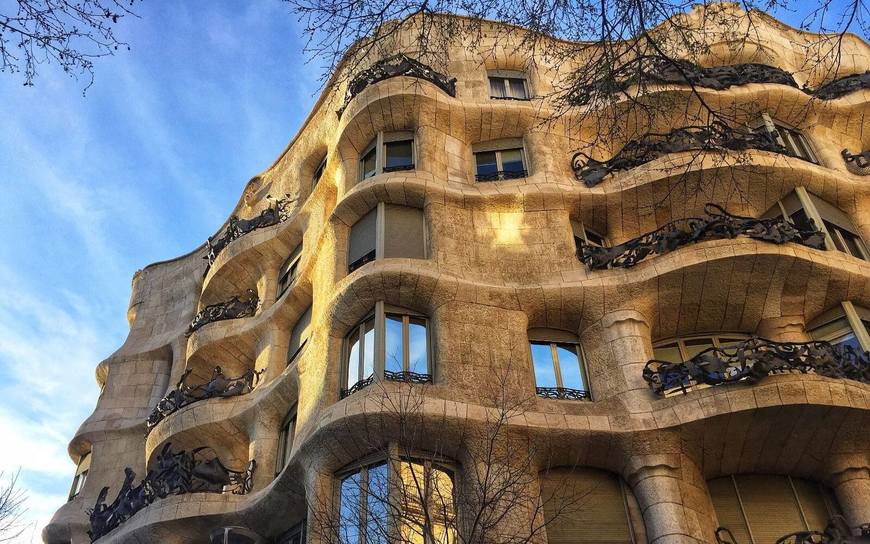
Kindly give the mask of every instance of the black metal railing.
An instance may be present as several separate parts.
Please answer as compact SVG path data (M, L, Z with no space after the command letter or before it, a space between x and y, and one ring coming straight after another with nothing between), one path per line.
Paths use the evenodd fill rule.
M207 272L209 267L213 264L218 254L222 251L233 241L255 230L271 226L287 220L290 215L290 205L297 199L290 199L288 194L282 199L273 199L270 195L266 195L271 204L257 216L250 219L240 219L236 216L231 217L223 235L207 239L207 252L205 258L208 262Z
M348 265L348 272L350 273L361 267L366 264L375 260L376 258L376 250L373 249L361 257L354 261Z
M233 296L230 300L223 302L207 306L195 315L187 329L184 336L189 337L195 331L209 323L223 320L234 319L252 316L256 313L259 305L259 299L257 295L252 289L247 290L247 299L243 300L238 296Z
M391 381L415 384L425 384L432 383L432 374L424 374L407 371L394 371L384 370L384 380ZM375 374L358 381L354 385L347 389L340 390L340 398L343 399L373 384L376 380Z
M655 393L662 396L675 392L686 392L691 388L698 385L712 386L746 381L751 382L772 374L793 373L814 373L824 377L850 379L870 384L870 352L863 353L847 345L835 345L821 341L799 342L776 342L755 336L730 347L710 347L683 363L655 360L648 361L643 371L643 378Z
M536 387L536 395L540 397L549 399L572 400L591 400L591 395L589 391L560 387Z
M452 97L456 96L455 84L457 78L451 78L414 59L402 54L397 54L390 57L380 60L354 77L349 83L344 102L337 112L339 119L351 101L368 86L387 79L400 76L411 77L425 80L435 85Z
M166 444L157 457L155 469L149 471L140 483L134 486L135 472L129 467L125 469L125 478L114 501L106 505L109 487L104 487L99 494L93 508L88 511L90 526L88 533L92 542L97 540L122 524L136 513L158 500L169 496L193 493L222 493L245 494L251 491L256 462L252 459L244 470L231 470L224 465L211 448L202 447L189 451L172 452L170 444Z
M828 522L823 531L803 530L785 535L776 540L776 544L870 544L870 523L865 523L852 528L841 515L834 515ZM725 527L718 527L715 532L715 537L717 544L739 544L731 531Z
M199 384L188 384L187 379L193 369L187 369L172 391L171 391L159 401L146 420L146 437L156 425L171 414L188 405L213 398L223 398L244 395L251 392L255 387L264 370L256 371L250 369L240 376L235 378L227 378L219 365L213 369L212 376L208 382Z
M709 202L705 207L706 217L696 217L681 219L671 222L656 230L612 247L605 247L583 244L577 250L578 258L592 270L606 269L620 267L629 268L651 255L668 253L682 246L706 240L734 238L738 236L744 236L777 244L792 242L816 249L824 249L824 233L814 228L814 223L809 219L812 230L802 230L782 217L763 219L757 219L729 214L724 208Z
M409 164L405 164L390 166L384 166L383 171L384 173L415 170L415 166L414 162Z
M870 175L870 150L865 150L855 154L850 153L847 149L843 149L841 153L848 170L857 175Z
M523 169L524 170L516 170L500 171L484 174L476 174L475 179L479 182L501 181L505 180L520 179L526 177L528 174L527 170Z
M609 160L599 161L579 150L572 156L572 167L576 178L590 187L596 186L606 177L613 172L630 169L652 161L667 154L687 151L710 152L743 151L752 149L772 152L789 156L793 156L787 149L779 144L774 136L765 131L751 132L732 128L718 121L706 126L688 126L675 129L668 133L650 133L627 144Z
M861 74L857 74L841 77L830 82L811 92L814 96L825 100L836 99L858 90L870 88L870 71Z

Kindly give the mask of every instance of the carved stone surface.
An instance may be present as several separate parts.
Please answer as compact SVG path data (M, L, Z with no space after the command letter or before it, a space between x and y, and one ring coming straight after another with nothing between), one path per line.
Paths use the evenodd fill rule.
M132 485L136 475L129 467L125 469L125 478L115 499L110 505L105 503L109 488L103 487L93 508L88 511L90 526L88 533L92 542L103 536L155 501L173 495L192 493L222 493L245 494L251 490L256 461L251 460L245 470L237 471L226 468L210 448L202 447L190 451L171 452L171 444L166 444L157 457L157 469L149 471L138 485Z
M536 392L537 396L550 399L571 400L591 400L591 396L588 391L559 387L536 387Z
M432 376L429 374L423 374L407 371L400 372L385 370L384 375L384 380L418 384L432 383ZM374 375L359 381L348 389L342 389L340 393L340 398L345 398L374 383L375 379Z
M720 90L734 86L755 83L772 83L786 85L797 88L797 84L791 74L779 68L762 64L752 63L711 67L702 67L688 61L668 59L660 56L651 55L641 57L620 67L606 78L593 81L567 96L566 101L573 106L581 106L591 103L598 97L624 91L642 79L646 83L689 85Z
M290 214L290 204L296 201L287 195L282 199L273 199L270 194L266 196L273 204L264 210L256 217L249 219L240 219L235 216L230 217L228 225L222 236L207 239L207 253L205 257L209 266L213 264L218 254L233 241L257 229L268 227L287 220Z
M870 71L860 74L855 74L836 79L811 92L817 97L825 100L836 99L857 90L870 88Z
M831 518L823 532L815 531L799 531L785 535L776 540L776 544L870 544L870 523L855 527L856 531L850 528L842 516L836 515ZM744 544L738 542L727 527L719 527L715 532L716 544Z
M572 158L572 167L577 179L584 182L588 187L593 187L601 182L606 176L615 171L630 169L653 160L666 154L692 150L721 152L754 149L789 155L791 154L769 134L763 131L751 132L734 129L722 123L716 122L708 126L694 126L682 127L665 134L659 133L650 133L637 140L631 141L610 159L606 161L598 161L581 151L576 152Z
M237 295L228 301L208 306L196 314L187 329L185 336L188 337L194 332L206 324L217 321L253 316L256 312L259 305L259 299L257 295L254 291L249 289L247 292L247 299L241 300Z
M870 150L865 150L859 153L855 154L850 153L847 149L842 149L841 154L850 172L860 175L870 175Z
M192 385L185 382L193 369L188 369L176 385L176 387L160 400L146 420L146 435L161 421L171 414L190 404L211 398L228 397L243 395L251 392L254 388L264 370L259 371L247 370L243 375L236 378L226 378L220 366L215 366L211 379L206 383Z
M349 84L343 105L337 112L339 118L352 99L360 93L367 87L375 83L394 77L401 76L412 77L425 80L437 86L452 97L456 96L455 84L456 80L438 72L426 65L403 54L397 54L377 62L354 77Z
M578 248L578 258L592 270L621 267L630 268L650 255L667 253L685 245L705 240L733 238L739 236L745 236L778 244L793 242L816 249L824 249L824 234L818 230L801 230L781 217L765 219L757 219L730 214L717 204L709 203L705 207L706 217L681 219L671 222L656 230L612 247L603 247L584 244Z
M687 392L688 388L697 385L721 385L745 380L751 382L772 374L785 373L814 373L825 377L851 379L870 384L870 352L861 353L846 345L832 345L828 342L816 341L797 343L783 343L752 337L733 347L706 349L685 363L651 360L646 365L643 371L643 378L657 395L663 395L678 391Z

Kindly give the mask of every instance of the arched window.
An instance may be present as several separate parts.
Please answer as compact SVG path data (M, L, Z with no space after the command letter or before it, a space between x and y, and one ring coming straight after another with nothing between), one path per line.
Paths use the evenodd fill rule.
M829 342L834 345L845 345L850 346L858 352L870 351L870 310L854 305L847 300L837 306L817 317L807 325L808 331L813 340Z
M432 361L427 318L417 313L378 302L370 315L351 330L345 340L345 369L342 384L342 398L370 384L374 381L383 379L416 383L424 383L432 381Z
M357 221L351 228L348 246L348 272L352 272L367 263L381 258L400 258L425 259L427 255L426 226L423 211L417 208L381 203Z
M297 414L295 404L288 412L283 421L279 432L278 449L276 460L276 467L275 474L279 475L286 465L292 451L293 442L295 435Z
M781 537L793 532L809 530L823 531L831 517L838 512L835 500L830 492L818 483L788 476L753 474L741 474L714 479L707 482L719 526L730 530L738 544L773 544Z
M646 541L643 522L636 500L627 485L616 474L589 468L558 468L540 473L541 496L548 544L642 544Z
M574 400L591 399L591 393L583 359L582 350L576 335L563 331L548 329L529 329L530 350L535 378L536 391L537 395L547 398L567 399Z
M87 452L80 457L72 484L70 490L68 498L70 501L77 497L81 492L86 481L91 463L91 452Z
M310 305L299 318L297 322L292 329L290 339L288 350L288 365L294 361L305 345L310 334L311 307Z
M337 511L338 517L339 541L345 544L365 544L399 542L413 542L423 544L451 544L455 542L455 505L453 471L449 466L434 460L401 457L370 462L339 474L338 505Z

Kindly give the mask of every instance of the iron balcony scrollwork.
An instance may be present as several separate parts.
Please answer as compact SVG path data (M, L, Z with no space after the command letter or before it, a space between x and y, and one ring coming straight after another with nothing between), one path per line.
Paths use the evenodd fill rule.
M523 169L524 170L514 170L500 171L484 174L476 174L475 179L479 182L500 181L525 178L528 174L527 170Z
M185 451L172 452L170 444L166 444L157 456L156 469L150 470L139 484L133 485L136 474L130 467L125 469L125 478L113 503L106 504L109 487L104 487L100 492L93 508L88 510L90 525L89 535L92 542L97 540L122 524L136 513L158 500L169 496L193 493L222 493L245 494L251 491L253 484L253 474L256 468L256 461L252 459L244 470L238 471L227 468L210 447L200 447L189 452Z
M239 377L233 378L227 378L220 366L216 366L213 371L211 379L205 383L191 385L186 382L193 369L187 369L174 388L159 401L146 420L146 437L157 424L171 414L193 403L213 398L223 398L244 395L251 392L255 387L264 370L256 371L249 369Z
M870 522L858 526L852 529L841 515L835 515L828 522L824 531L805 530L784 535L776 540L776 544L870 544ZM730 530L725 527L718 527L715 532L716 544L739 544Z
M417 373L409 371L396 371L384 370L384 380L391 381L415 384L425 384L432 383L432 374L427 374ZM376 379L375 375L370 376L358 381L354 385L347 389L340 390L340 398L343 399L373 384Z
M401 76L411 77L425 80L435 85L452 97L456 96L455 84L457 78L451 78L416 60L400 53L381 60L356 75L349 83L344 102L337 112L339 119L352 100L366 88L371 85L390 78Z
M196 314L184 335L188 337L200 328L209 323L224 320L254 316L259 306L259 299L257 295L252 289L247 290L247 297L244 301L238 296L233 296L230 300L208 306Z
M591 400L591 394L587 391L561 387L536 387L536 395L542 398L564 400Z
M868 72L846 76L836 79L824 85L812 92L813 95L824 100L836 99L858 90L870 88L870 70Z
M849 170L858 175L870 175L870 150L865 150L855 154L850 153L847 149L842 149L841 154Z
M720 206L709 202L705 207L706 217L691 217L673 221L656 230L612 247L605 247L582 244L577 250L578 258L592 270L596 270L620 267L629 268L651 255L668 253L682 246L705 240L734 238L738 236L746 236L750 238L779 244L794 242L815 249L824 249L824 234L815 228L810 218L811 230L802 230L782 217L758 219L733 215Z
M712 386L746 381L751 382L772 374L793 373L812 373L831 378L850 379L870 384L870 352L863 353L847 345L835 345L822 341L798 342L778 342L756 337L752 337L732 347L710 347L683 363L655 360L648 361L643 370L643 378L654 392L662 397L673 392L686 392L692 387L698 385Z
M206 241L207 251L205 258L208 262L207 270L213 264L218 254L222 252L231 242L255 230L275 225L287 220L290 216L290 205L297 199L291 199L285 193L285 198L275 200L270 194L266 197L270 202L270 206L264 210L256 217L249 219L240 219L235 215L231 217L223 235L210 238Z
M714 122L707 126L690 126L678 128L668 133L650 133L627 144L609 160L599 161L579 150L572 157L572 168L577 179L585 183L587 187L595 187L607 176L616 171L626 170L652 161L667 154L688 151L717 152L755 150L767 151L785 155L791 155L787 149L779 144L774 136L764 131L751 132L732 128L720 122Z

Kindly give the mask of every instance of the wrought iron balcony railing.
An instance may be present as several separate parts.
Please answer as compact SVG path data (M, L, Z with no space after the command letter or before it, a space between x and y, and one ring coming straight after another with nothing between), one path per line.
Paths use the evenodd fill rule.
M222 236L216 236L207 240L207 253L204 258L209 262L205 272L213 264L218 254L222 251L233 241L255 230L271 226L287 220L290 215L290 205L297 199L290 199L288 194L282 199L273 199L270 194L266 197L271 203L270 207L264 210L256 217L249 219L240 219L236 216L232 216L227 227Z
M870 544L870 523L865 523L852 529L841 515L835 515L829 521L824 531L804 530L784 535L776 540L776 544ZM715 532L716 544L739 544L730 530L725 527L718 527Z
M242 301L237 295L227 301L207 306L197 314L192 320L185 334L188 337L200 328L209 323L223 320L234 319L252 316L256 313L259 305L259 299L257 295L253 290L249 289L247 292L248 299Z
M527 170L523 169L524 170L516 170L500 171L484 174L476 174L476 181L481 182L499 181L525 178L528 174Z
M824 85L812 92L813 95L824 100L829 100L839 98L857 90L870 88L870 71L860 74L855 74L836 79Z
M764 131L752 132L734 129L718 121L708 126L691 126L679 128L667 133L651 133L628 143L608 161L598 161L580 150L572 156L572 167L576 178L590 187L598 185L605 177L614 172L633 168L652 161L667 154L688 151L710 152L743 151L751 149L771 152L791 156L790 152L778 143L772 135Z
M537 396L548 399L571 400L591 400L591 394L587 391L561 387L536 387L536 392Z
M734 238L738 236L744 236L777 244L793 242L816 249L824 249L824 234L818 230L806 230L800 229L782 217L763 219L757 219L730 214L717 204L709 203L705 205L706 217L681 219L671 222L656 230L612 247L605 247L583 244L577 250L578 258L592 270L606 269L620 267L629 268L651 255L668 253L682 246L706 240ZM810 224L814 226L810 218Z
M394 371L384 370L384 380L416 384L425 384L432 383L432 374L424 374L407 371ZM340 390L340 398L343 399L373 384L377 378L372 375L357 382L349 388Z
M88 533L92 542L97 540L122 524L136 513L158 500L169 496L193 493L222 493L245 494L251 491L256 462L252 459L244 470L236 471L226 467L211 448L202 447L189 451L172 452L170 444L166 444L157 457L156 468L149 471L140 483L134 486L135 472L129 467L125 469L125 478L113 503L105 504L109 487L104 487L99 494L94 507L88 511L90 526Z
M337 112L339 119L352 100L368 86L387 79L400 76L411 77L425 80L435 85L452 97L456 96L455 88L456 78L451 78L414 59L402 54L396 55L380 60L354 77L349 83L344 102Z
M690 388L699 385L713 386L744 381L751 382L772 374L795 373L814 373L824 377L847 379L870 383L870 352L862 353L847 345L835 345L821 341L799 342L776 342L756 337L752 337L734 346L721 348L717 347L708 348L684 363L655 360L649 360L643 371L643 378L655 393L662 396L676 392L686 393Z
M192 369L188 369L176 385L174 389L160 400L146 420L146 437L156 425L171 414L193 403L213 398L223 398L244 395L251 392L255 387L264 370L256 371L250 369L237 378L226 378L220 366L215 366L211 378L208 382L194 385L186 383Z
M841 154L846 164L848 170L853 173L859 175L870 175L870 150L865 150L855 154L850 153L847 149L842 149Z

